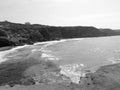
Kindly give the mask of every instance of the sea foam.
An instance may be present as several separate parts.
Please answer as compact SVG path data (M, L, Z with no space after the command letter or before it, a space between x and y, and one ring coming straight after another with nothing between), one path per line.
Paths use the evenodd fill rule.
M66 64L68 65L64 65L60 66L61 70L60 73L70 78L72 82L77 83L79 83L80 79L80 77L85 77L85 73L86 74L82 69L84 66L85 68L84 64Z

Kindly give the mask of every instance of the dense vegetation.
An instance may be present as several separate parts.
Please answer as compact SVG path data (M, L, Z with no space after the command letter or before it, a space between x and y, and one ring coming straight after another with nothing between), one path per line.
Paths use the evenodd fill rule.
M73 38L90 37L94 37L105 36L120 35L120 31L116 30L115 32L115 30L107 29L98 29L94 27L84 27L80 26L68 27L61 27L51 26L36 24L24 23L26 24L13 23L7 21L1 22L0 23L0 43L3 43L1 44L0 45L0 47L5 46L23 45L26 44L32 44L36 42L44 41L57 40L65 38Z

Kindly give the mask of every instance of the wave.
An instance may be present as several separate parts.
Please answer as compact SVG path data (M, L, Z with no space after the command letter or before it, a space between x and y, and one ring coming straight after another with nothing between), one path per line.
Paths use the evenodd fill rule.
M73 81L71 82L78 83L79 83L80 79L80 77L85 77L86 72L82 70L85 66L83 65L85 64L69 64L65 65L61 65L60 67L61 69L60 73L68 77Z

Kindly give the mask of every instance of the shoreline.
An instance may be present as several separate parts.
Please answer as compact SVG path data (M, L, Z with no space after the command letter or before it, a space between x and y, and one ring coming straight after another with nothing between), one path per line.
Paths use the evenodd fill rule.
M33 45L46 44L53 42L53 43L57 43L71 40L81 40L85 39L98 38L102 38L115 37L119 37L120 35L115 35L117 36L106 36L92 37L87 37L73 38L65 38L57 40L58 39L54 40L43 41L39 41L31 44L26 44L13 46L6 46L0 47L0 51L10 50L10 49L18 47L22 47L26 45Z

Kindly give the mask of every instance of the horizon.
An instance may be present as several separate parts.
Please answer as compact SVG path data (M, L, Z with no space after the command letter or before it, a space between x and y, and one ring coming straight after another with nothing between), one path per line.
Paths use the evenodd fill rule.
M119 26L120 20L120 16L119 18L120 13L120 9L119 5L120 1L118 0L115 1L111 0L71 0L26 0L22 1L16 0L1 0L0 3L0 13L1 13L0 17L0 21L4 21L6 20L11 22L20 23L30 22L32 24L38 24L54 26L92 26L98 28L103 28L116 29L120 29L120 24Z

